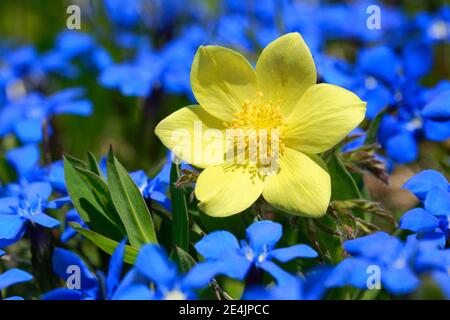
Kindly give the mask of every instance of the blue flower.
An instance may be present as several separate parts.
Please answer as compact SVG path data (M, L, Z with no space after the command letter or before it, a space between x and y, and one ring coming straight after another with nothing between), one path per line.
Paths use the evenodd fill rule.
M372 268L376 267L380 272L380 278L382 286L389 292L396 295L401 295L410 293L418 287L420 282L414 271L414 263L415 255L418 249L418 244L416 238L409 238L405 244L398 239L383 232L379 232L367 236L352 240L346 241L344 245L345 250L353 256L346 259L339 263L326 281L326 286L331 287L335 287L352 286L363 290L368 288L368 281Z
M418 255L416 264L419 271L429 273L436 283L442 290L447 299L450 299L450 272L449 274L450 266L450 249L443 250L435 249L428 247L427 246L426 250L421 250L420 254Z
M176 300L195 299L197 296L195 290L200 289L208 285L213 277L211 273L201 265L195 265L185 276L178 273L177 266L169 260L164 250L158 246L153 244L149 244L142 247L140 250L133 268L127 274L117 288L112 298L116 300L146 300L151 299ZM151 283L155 285L154 290L149 287Z
M40 152L38 146L35 144L29 144L24 146L9 150L6 154L6 158L9 163L13 166L17 174L19 180L32 180L39 166L38 166L40 158Z
M308 273L305 278L296 277L292 276L291 278L284 282L271 287L253 287L245 290L243 297L244 300L317 300L322 298L328 288L324 285L330 274L332 272L332 268L324 266L320 266L309 272Z
M87 265L75 254L70 251L60 248L56 248L53 254L53 267L54 271L61 279L65 280L68 287L55 289L45 294L42 298L44 300L93 300L110 299L113 295L119 283L123 266L123 261L125 250L125 241L122 241L118 246L111 257L106 278L102 283L103 278L101 274L97 275L90 271ZM79 279L74 278L75 275L80 275ZM74 267L78 268L79 272Z
M66 213L65 226L64 230L61 235L60 238L63 243L66 243L78 234L78 232L69 225L70 222L74 222L79 224L85 229L89 229L88 227L81 218L76 209L71 209Z
M400 219L400 228L418 233L419 238L423 239L436 241L439 246L445 246L446 240L450 238L450 185L444 176L438 172L433 170L426 170L417 174L405 183L404 188L409 190L415 194L424 204L424 208L415 208L406 212Z
M0 291L8 287L16 284L30 281L33 279L32 275L27 272L14 268L15 269L10 269L4 273L0 274ZM3 300L24 300L20 297L14 296L6 298Z
M52 189L49 183L43 182L34 182L30 184L11 186L10 191L14 193L0 199L0 247L6 247L20 240L25 232L28 224L34 223L47 228L53 228L59 226L59 221L51 217L44 212L49 207L54 208L55 202L49 202L48 199L52 193Z
M427 118L434 121L445 122L450 122L450 89L448 89L433 97L431 101L427 103L422 111L422 115Z
M275 249L275 245L280 239L282 235L282 227L280 224L266 220L253 223L246 231L248 241L243 240L239 243L234 235L226 231L220 231L212 232L196 243L195 248L206 260L203 264L205 269L209 269L209 272L215 275L222 274L232 278L243 280L248 274L252 267L266 271L270 274L280 283L292 277L271 260L275 259L280 262L284 263L297 258L313 258L317 257L317 253L310 247L304 244L300 244L285 248Z
M151 50L147 44L140 46L138 53L133 61L116 64L112 64L108 66L103 70L98 79L101 85L107 88L114 89L118 89L124 96L147 96L151 94L154 86L157 82L160 76L161 70L163 65L160 57Z
M11 103L0 109L0 137L13 132L22 143L34 143L41 142L43 138L43 124L51 115L70 114L82 116L89 116L92 112L92 103L88 100L80 97L85 94L83 88L67 88L49 97L45 97L39 93L31 93L19 100ZM52 129L49 126L49 135Z

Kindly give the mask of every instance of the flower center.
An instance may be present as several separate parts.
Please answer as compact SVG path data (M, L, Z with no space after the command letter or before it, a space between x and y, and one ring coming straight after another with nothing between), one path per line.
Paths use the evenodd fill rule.
M282 132L285 125L285 121L279 107L272 103L262 102L259 99L255 101L245 101L242 105L242 109L234 114L234 119L229 122L223 123L227 128L227 160L231 160L238 164L243 165L252 169L260 176L274 173L278 170L279 158L284 152L285 146L283 142ZM232 157L228 156L232 152Z
M165 294L164 296L164 300L186 300L187 297L186 296L183 292L177 289L170 291Z

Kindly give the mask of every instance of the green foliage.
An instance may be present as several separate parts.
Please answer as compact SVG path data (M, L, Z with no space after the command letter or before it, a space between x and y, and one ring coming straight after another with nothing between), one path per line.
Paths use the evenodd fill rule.
M126 237L134 248L138 248L146 243L156 243L157 241L152 218L140 191L125 169L115 157L111 149L108 157L107 166L108 181L105 180L93 154L88 154L88 164L80 160L69 156L64 156L64 164L65 178L69 194L75 207L83 220L90 229L88 235L79 228L75 228L105 251L110 253L111 249L115 248L114 244ZM99 244L97 239L102 239ZM109 247L104 244L109 242Z
M126 169L122 166L114 155L112 147L108 155L107 166L108 185L112 201L121 219L124 226L131 245L138 247L146 243L157 243L156 233L155 233L153 221L147 206L139 189L129 175Z
M181 177L180 164L173 163L171 168L170 177L170 191L172 203L172 240L173 244L179 247L184 250L187 250L189 245L189 222L188 209L187 204L186 197L183 186L178 186L177 183Z

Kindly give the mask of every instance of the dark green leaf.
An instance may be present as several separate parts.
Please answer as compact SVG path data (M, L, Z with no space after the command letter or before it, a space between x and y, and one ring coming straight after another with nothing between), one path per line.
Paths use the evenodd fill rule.
M103 175L98 165L98 163L93 153L89 152L88 153L88 162L89 170L96 174L98 176L102 178L103 176Z
M179 246L182 250L187 250L189 245L189 221L187 203L186 198L183 187L177 187L176 183L180 178L181 175L180 166L174 163L173 163L171 168L170 179L170 187L172 210L172 240L174 245Z
M103 234L108 237L114 239L119 240L123 238L124 234L120 231L120 227L112 220L99 201L91 186L79 173L72 163L79 164L83 162L75 161L65 156L64 159L64 172L68 193L72 201L74 206L84 222L94 231Z
M126 170L114 156L111 148L108 156L107 167L108 185L111 198L118 213L122 221L128 236L131 245L135 247L139 247L146 243L157 243L157 239L155 233L153 221L147 206L140 191Z
M351 174L349 173L336 153L335 151L331 155L327 165L331 179L332 191L332 200L341 200L358 199L362 197L356 183L353 178Z
M101 206L108 217L118 228L122 230L123 234L125 234L125 230L118 214L115 208L109 193L108 186L104 180L93 172L83 168L75 166L74 168L90 187L97 201Z
M84 228L79 224L73 222L69 225L82 235L91 241L99 248L109 254L112 254L118 246L119 242L113 240L93 231ZM126 245L125 250L124 260L126 263L133 264L136 258L138 253L138 249L134 247Z
M367 131L366 136L364 143L365 145L369 145L375 143L376 143L380 124L382 119L387 112L388 108L384 108L378 113L372 121Z
M177 264L181 273L186 273L197 263L194 259L190 254L179 247L175 246L170 255L172 260L177 263Z

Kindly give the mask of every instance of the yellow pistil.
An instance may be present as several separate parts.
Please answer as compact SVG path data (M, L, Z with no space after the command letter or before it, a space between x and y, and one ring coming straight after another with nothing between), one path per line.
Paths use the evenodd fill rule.
M272 173L278 169L278 165L279 157L283 154L285 146L282 140L282 131L286 123L279 107L271 102L262 102L260 98L254 101L245 100L242 104L242 109L238 112L234 113L234 118L229 122L224 122L224 126L233 132L232 136L234 137L231 148L239 150L239 147L242 153L237 152L236 157L245 156L245 163L240 164L247 167L260 177ZM258 95L262 98L262 92ZM239 146L239 142L245 144ZM276 139L279 141L272 141Z

